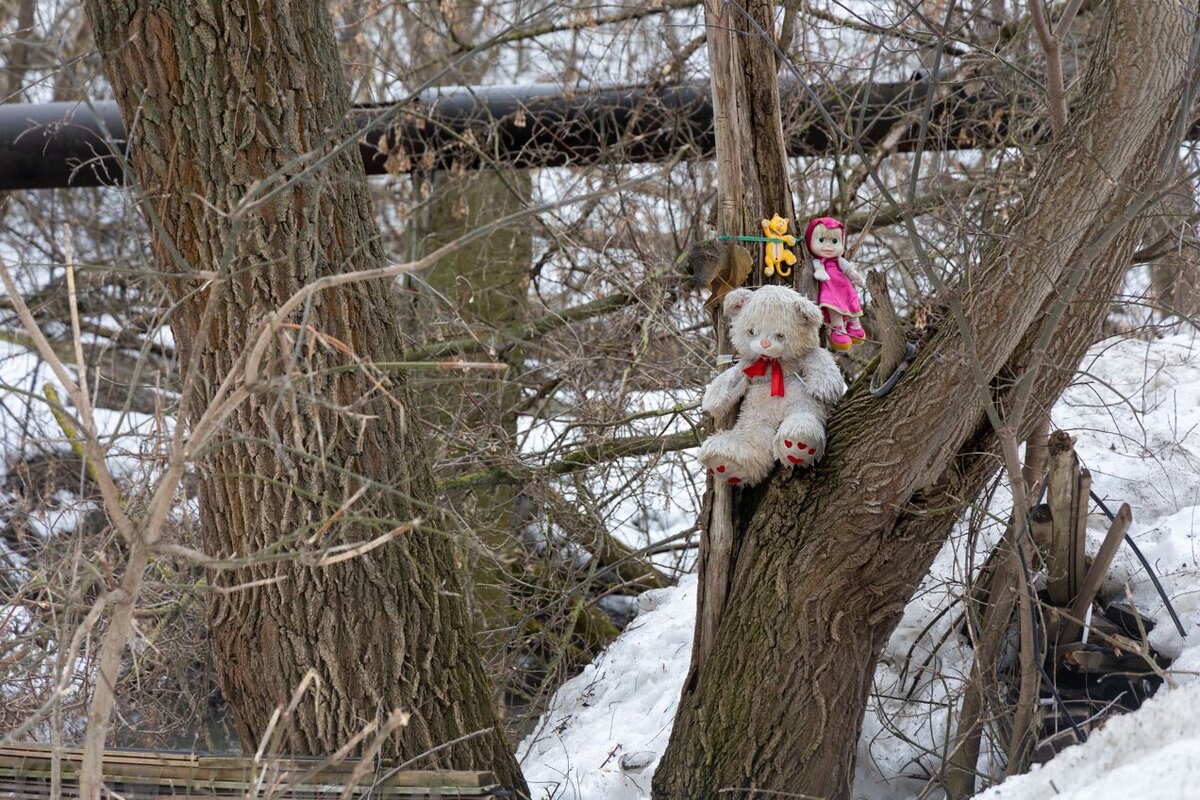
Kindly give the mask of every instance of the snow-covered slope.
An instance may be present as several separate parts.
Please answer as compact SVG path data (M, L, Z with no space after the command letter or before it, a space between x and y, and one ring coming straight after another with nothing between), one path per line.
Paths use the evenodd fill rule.
M1143 798L1158 800L1189 800L1200 796L1200 726L1195 725L1200 713L1200 682L1193 681L1174 689L1161 691L1136 712L1111 720L1084 745L1069 748L1043 767L1010 779L979 796L980 800L1039 800L1044 797L1059 800L1133 800ZM1195 672L1200 665L1200 647L1193 646L1172 666L1178 681L1183 670Z
M552 711L544 716L540 727L522 745L518 755L535 798L603 798L607 800L633 800L649 796L650 778L667 743L684 673L689 665L695 615L696 578L688 575L674 588L648 592L637 599L640 613L620 638L578 676L566 684L555 696Z
M1085 361L1079 378L1054 409L1053 424L1077 436L1077 452L1093 475L1093 489L1113 507L1127 501L1135 512L1132 534L1155 567L1189 631L1200 621L1200 570L1195 538L1200 528L1200 339L1190 332L1152 341L1118 340L1096 347ZM539 728L522 743L519 754L536 797L570 800L634 800L649 796L650 778L667 743L680 687L689 663L695 600L695 579L689 577L676 588L651 593L640 599L641 615L604 654L560 690ZM1200 684L1190 680L1200 666L1200 632L1183 639L1176 633L1150 581L1130 552L1120 552L1110 575L1110 589L1127 582L1137 604L1160 623L1150 637L1158 650L1178 658L1172 669L1173 688L1165 688L1139 711L1112 722L1084 745L1071 748L1042 769L1006 782L985 795L990 800L1034 800L1051 796L1099 798L1134 797L1177 798L1196 797L1200 737L1192 723L1200 709ZM924 630L951 598L964 568L965 536L957 535L948 542L889 643L875 676L875 696L864 723L854 797L869 800L898 800L919 795L945 741L951 703L970 662L970 651L953 635L930 655L951 623L952 614ZM907 655L919 662L929 654L932 679L922 679L911 702L899 700L917 674ZM1089 550L1094 551L1108 525L1103 516L1091 516ZM992 506L1001 515L1008 499L999 491Z

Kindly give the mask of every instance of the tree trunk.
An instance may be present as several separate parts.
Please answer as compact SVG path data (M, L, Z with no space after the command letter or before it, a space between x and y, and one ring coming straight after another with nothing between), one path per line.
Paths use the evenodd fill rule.
M763 32L774 35L774 3L769 0L707 0L705 13L712 87L718 175L718 233L763 236L759 221L776 213L789 220L789 232L799 237L787 169L787 154L783 135L775 55L772 44L763 40ZM793 272L796 288L815 299L816 283L797 249L798 260ZM761 248L755 246L754 285L763 283Z
M788 177L774 52L760 32L774 32L774 4L768 0L707 0L705 12L713 97L718 183L717 225L719 234L762 236L760 220L778 214L789 221L789 231L795 233L794 207ZM713 482L705 498L698 563L701 578L698 591L695 641L688 681L689 685L713 647L726 602L734 566L733 489L723 482ZM815 280L804 266L809 260L799 256L790 279L798 290L815 299ZM752 246L753 264L749 285L763 284L762 247ZM728 353L719 306L714 311L717 352ZM730 420L715 420L717 427L725 427Z
M452 314L473 330L488 334L526 321L533 237L528 227L512 226L466 246L411 281L419 300L416 316L428 342L450 330L452 336L461 334L460 327L440 327L434 323ZM514 445L517 419L515 412L520 396L521 353L517 347L504 358L511 367L507 372L473 371L430 371L414 376L417 415L441 441L431 443L437 462L450 465L449 473L475 468ZM472 530L475 540L465 553L471 581L472 616L482 633L480 641L501 697L509 697L520 671L504 658L504 651L518 633L523 616L512 593L517 582L510 572L522 559L514 528L515 486L499 483L447 492L448 499ZM533 184L528 171L488 170L457 175L441 172L422 177L432 189L428 204L413 225L417 253L420 257L475 229L528 206Z
M16 29L10 36L5 55L5 86L0 102L5 103L21 102L25 76L31 66L30 62L35 50L33 41L37 35L35 20L37 0L19 0L17 14Z
M383 744L383 757L411 758L461 736L475 735L428 758L423 764L494 770L505 785L525 791L524 781L497 723L462 596L457 551L439 512L418 426L406 414L408 398L402 374L382 375L369 364L402 359L397 305L387 281L327 289L284 327L270 365L269 383L234 413L221 437L204 447L199 460L201 520L206 550L216 556L254 559L253 565L213 573L208 617L219 678L246 747L256 746L276 708L285 705L310 669L317 677L285 724L284 750L329 755L366 725L401 709L412 718ZM320 2L269 0L250 6L199 0L89 2L86 7L132 142L143 208L152 230L157 263L177 304L170 321L186 369L197 377L184 407L203 410L271 311L302 286L325 275L381 266L384 262L356 144L344 121L348 102L327 8ZM387 543L339 563L320 567L314 558L265 558L369 541L399 530Z
M415 336L422 346L456 339L474 348L474 337L506 330L527 321L533 250L533 228L515 225L499 229L448 256L422 274L409 276ZM520 651L530 610L522 606L519 589L529 581L524 572L524 553L517 536L518 485L500 482L446 490L447 499L474 534L466 553L466 571L471 576L469 598L487 670L508 719L526 671ZM521 347L484 355L508 363L508 371L425 371L414 375L413 390L418 417L435 433L431 445L435 463L446 465L447 476L479 468L515 447L523 358ZM532 173L493 163L469 171L440 169L417 173L412 176L414 194L423 199L407 230L414 256L419 258L476 229L529 206L533 189ZM480 58L448 65L449 54L459 40L476 41L485 36L478 0L443 8L445 26L456 34L447 38L431 37L417 7L402 9L409 62L424 65L412 72L411 86L480 85L494 63ZM446 355L464 357L457 348Z
M1165 196L1159 204L1153 217L1147 240L1154 259L1151 263L1151 294L1163 314L1193 317L1200 313L1200 240L1195 232L1198 207L1191 184L1187 177L1190 169L1182 159L1176 158L1173 173L1180 181L1178 188Z
M828 454L818 468L789 480L781 475L744 496L738 522L739 554L725 616L698 680L685 686L669 747L654 777L655 798L710 798L725 788L768 797L785 792L838 800L850 797L855 753L875 662L964 504L974 499L998 464L996 437L985 413L985 398L1010 410L1018 378L1037 368L1029 415L1007 423L1025 435L1065 386L1097 330L1144 225L1131 221L1162 183L1162 154L1177 145L1179 107L1188 73L1190 11L1169 0L1115 3L1083 85L1070 130L1049 149L1011 224L964 276L949 314L897 388L882 400L873 398L859 381L830 420ZM1042 348L1037 336L1060 314L1057 328Z

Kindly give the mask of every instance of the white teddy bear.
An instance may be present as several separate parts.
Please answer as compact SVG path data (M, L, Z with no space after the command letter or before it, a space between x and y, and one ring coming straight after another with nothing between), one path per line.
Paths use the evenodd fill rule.
M765 479L777 460L788 466L809 466L823 456L825 443L825 426L828 410L845 392L845 384L832 354L820 347L819 332L823 319L817 306L793 289L771 285L752 290L741 288L728 292L722 305L739 362L713 379L705 390L701 408L717 419L730 413L741 399L741 408L735 425L706 439L698 457L709 473L732 484L754 485Z

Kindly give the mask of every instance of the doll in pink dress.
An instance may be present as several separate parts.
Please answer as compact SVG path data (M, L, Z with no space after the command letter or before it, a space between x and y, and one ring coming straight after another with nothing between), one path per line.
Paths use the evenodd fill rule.
M862 288L864 284L853 264L841 257L845 250L845 231L843 223L830 217L817 217L808 222L804 242L812 258L814 276L818 283L818 304L822 311L825 323L830 328L829 337L831 348L843 352L865 340L865 332L861 324L862 306L856 287Z

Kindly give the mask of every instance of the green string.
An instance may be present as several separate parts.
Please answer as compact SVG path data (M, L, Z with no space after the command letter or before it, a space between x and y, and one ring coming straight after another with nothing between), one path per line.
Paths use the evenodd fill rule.
M775 243L788 244L785 240L777 238L753 236L720 235L716 237L718 241L743 241L752 242Z

